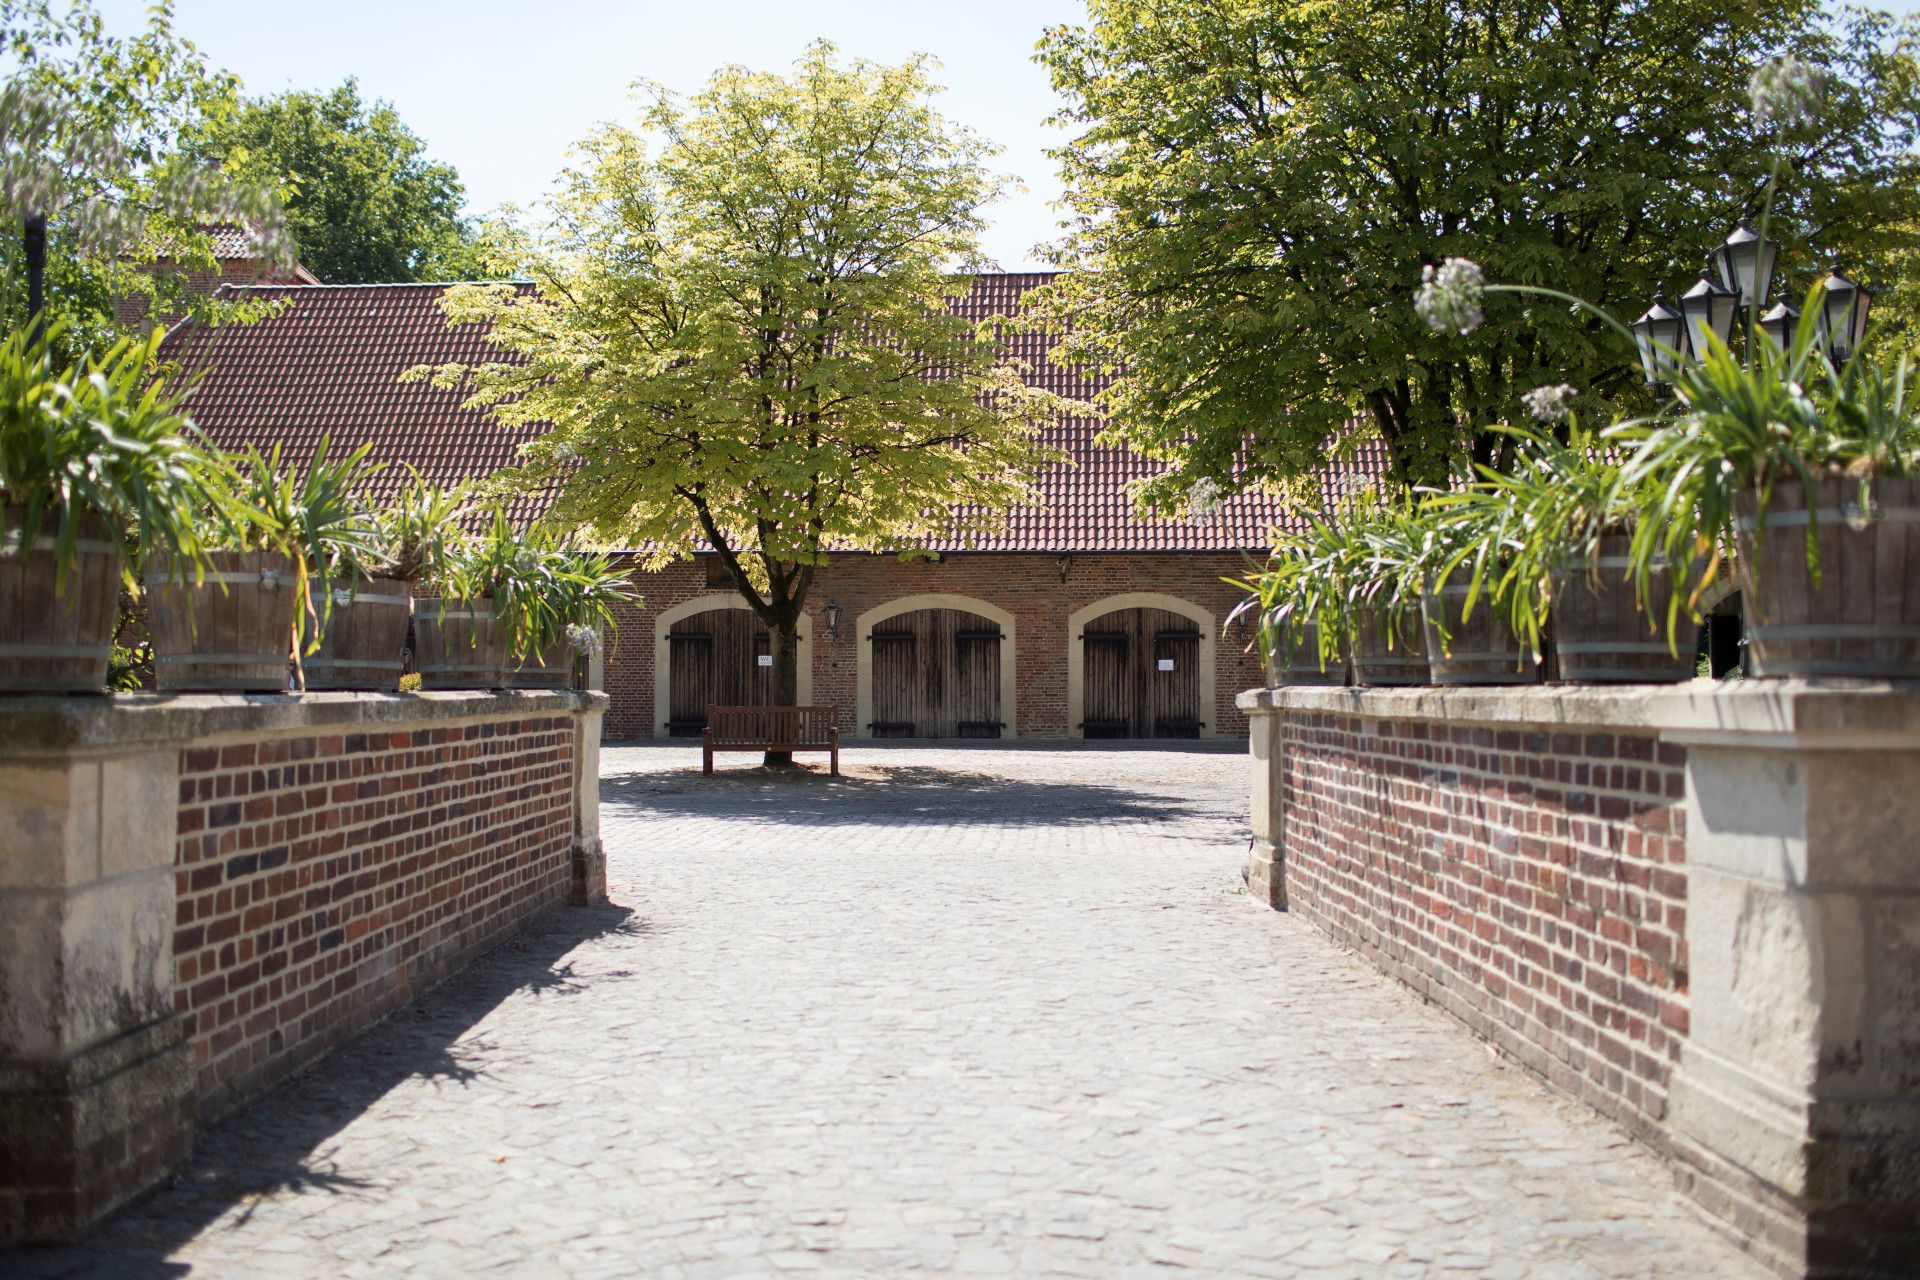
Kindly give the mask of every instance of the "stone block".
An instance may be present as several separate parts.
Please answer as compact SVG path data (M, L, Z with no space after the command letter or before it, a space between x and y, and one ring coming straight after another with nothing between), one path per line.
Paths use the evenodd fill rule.
M571 876L570 903L575 906L597 905L606 901L606 857L600 841L596 839L586 843L576 843L571 850Z
M73 1240L109 1211L183 1167L191 1157L194 1113L194 1079L191 1048L179 1019L168 1016L53 1064L0 1061L0 1243L56 1243Z

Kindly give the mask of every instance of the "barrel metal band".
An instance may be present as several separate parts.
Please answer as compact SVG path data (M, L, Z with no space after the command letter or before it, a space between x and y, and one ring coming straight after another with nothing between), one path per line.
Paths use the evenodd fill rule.
M94 554L116 554L117 548L111 543L101 539L79 538L74 541L73 546L76 551ZM8 531L4 536L0 536L0 555L11 556L19 553L22 540L18 529ZM30 548L37 551L56 551L59 547L57 536L37 535Z
M0 644L0 656L25 659L32 658L53 658L100 659L110 656L111 646L72 646L48 645Z
M267 653L235 654L205 653L157 654L153 660L158 665L168 665L202 663L214 664L287 665L289 661L288 655Z
M1795 640L1854 639L1920 640L1920 625L1860 624L1793 624L1755 625L1748 628L1748 634L1754 639Z
M1766 514L1765 523L1766 527L1805 527L1812 520L1845 522L1860 515L1858 508L1822 508L1810 510L1800 509ZM1901 507L1893 508L1880 508L1877 504L1869 507L1868 523L1920 523L1920 508ZM1741 532L1754 532L1758 523L1755 517L1737 517L1734 522L1735 528Z
M1562 643L1556 645L1558 652L1565 654L1610 653L1656 654L1672 655L1672 651L1667 644L1655 641L1643 642L1620 642L1616 643L1598 642Z
M344 669L404 670L404 662L396 660L362 660L322 658L307 658L302 664L307 671L322 671Z

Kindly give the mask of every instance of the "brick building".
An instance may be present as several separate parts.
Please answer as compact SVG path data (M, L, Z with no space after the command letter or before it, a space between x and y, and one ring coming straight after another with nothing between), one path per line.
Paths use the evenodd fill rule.
M1135 513L1128 488L1158 464L1098 439L1099 421L1076 417L1048 426L1044 438L1067 458L1042 476L1039 503L1009 513L1004 529L972 546L932 545L923 559L862 553L834 555L818 574L801 627L801 701L837 705L844 730L854 737L1210 737L1246 733L1233 695L1261 681L1244 633L1222 629L1240 593L1222 581L1267 546L1279 509L1266 494L1233 496L1208 518L1157 519ZM190 401L195 419L222 446L282 441L297 460L325 433L339 445L372 441L375 457L412 463L438 482L485 475L509 463L531 431L504 428L484 412L462 407L460 393L400 380L410 366L497 357L481 326L448 326L439 309L440 285L252 286L287 304L275 317L253 326L182 327L169 338L168 356L205 373ZM626 619L604 666L610 739L697 734L708 703L750 702L765 697L765 631L719 573L715 556L700 556L658 572L634 574L645 606ZM970 318L1015 314L1044 275L986 275L953 307ZM1083 400L1100 389L1096 378L1047 360L1047 338L1029 333L1010 338L1034 382Z

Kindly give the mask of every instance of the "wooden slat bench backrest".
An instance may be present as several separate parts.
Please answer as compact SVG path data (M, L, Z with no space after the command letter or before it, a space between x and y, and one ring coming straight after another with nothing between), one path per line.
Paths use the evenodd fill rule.
M836 708L829 706L790 707L733 707L709 706L708 711L707 740L715 746L775 743L797 747L830 745Z

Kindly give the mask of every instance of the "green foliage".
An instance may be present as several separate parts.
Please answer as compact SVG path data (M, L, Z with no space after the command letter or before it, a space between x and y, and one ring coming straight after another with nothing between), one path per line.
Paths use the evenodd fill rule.
M70 320L70 348L107 345L118 333L112 305L119 298L147 299L158 312L246 319L258 312L190 290L188 276L217 266L207 224L226 221L254 228L262 258L285 260L288 247L277 202L268 190L195 163L180 150L182 135L208 126L233 110L237 81L209 69L195 46L173 34L171 5L154 5L143 30L125 37L108 34L98 13L83 0L57 13L49 0L0 0L0 34L12 72L0 93L0 212L13 229L0 235L0 320L9 329L24 325L28 296L19 220L37 213L49 218L48 309Z
M1061 150L1071 222L1057 257L1069 269L1041 323L1074 326L1061 354L1118 372L1105 401L1119 435L1177 466L1148 497L1164 499L1202 477L1225 485L1298 482L1368 437L1386 442L1396 482L1438 486L1466 463L1497 464L1504 438L1486 427L1514 416L1522 392L1561 380L1583 388L1587 412L1644 410L1628 347L1591 313L1535 298L1489 298L1489 323L1465 338L1433 333L1408 306L1408 281L1448 256L1477 260L1492 280L1541 285L1637 311L1658 284L1680 284L1741 214L1755 210L1780 151L1802 179L1774 205L1776 227L1793 227L1787 261L1843 262L1877 286L1901 269L1920 215L1920 89L1908 23L1853 11L1832 15L1812 0L1767 3L1499 0L1471 7L1443 0L1091 0L1087 25L1049 30L1039 55L1068 104L1060 118L1075 134ZM1749 74L1765 56L1789 50L1831 70L1819 134L1787 137L1762 129L1743 108Z
M1751 493L1757 521L1764 523L1774 487L1783 481L1809 482L1823 475L1844 474L1858 479L1857 509L1870 512L1874 477L1920 475L1920 415L1906 397L1909 360L1858 352L1837 370L1821 348L1819 320L1824 294L1818 285L1808 295L1792 343L1782 351L1763 339L1748 341L1744 360L1717 342L1705 356L1680 362L1671 410L1655 418L1621 424L1609 436L1634 449L1629 469L1642 496L1632 552L1639 573L1660 562L1709 556L1699 586L1710 584L1724 563L1738 501ZM1808 565L1818 580L1817 515L1810 514L1807 530Z
M131 574L136 530L148 546L163 548L188 561L199 555L198 513L210 502L210 459L180 406L184 390L154 368L159 332L139 341L124 338L98 356L87 355L71 365L58 355L68 336L63 322L54 321L37 344L21 329L0 337L0 504L23 507L22 544L28 546L44 532L56 539L57 581L64 588L79 538L106 537L120 551L123 570Z
M407 127L390 102L363 100L355 79L326 92L294 91L244 102L233 112L209 123L191 145L191 152L226 172L279 192L302 263L327 283L392 282L485 279L489 270L470 226L460 215L465 191L453 166L427 158L425 142Z
M466 536L461 529L470 509L471 489L464 483L447 489L427 482L413 465L405 463L409 478L375 516L381 555L370 572L411 582L440 580L446 574L455 548Z
M493 344L525 360L413 371L442 385L462 385L507 424L551 423L507 482L555 498L549 519L604 544L647 548L651 568L711 546L774 636L776 699L795 697L794 631L817 567L830 549L902 549L952 531L956 504L996 513L1031 497L1031 476L1045 457L1033 435L1053 400L1026 388L997 339L950 315L945 303L979 259L980 207L1000 189L983 165L989 146L932 111L925 59L894 67L839 61L831 45L815 44L787 77L727 67L686 103L659 93L640 124L660 145L653 154L637 129L606 125L585 139L558 183L544 224L495 227L497 246L539 289L479 285L451 291L444 305L452 323L488 322Z

